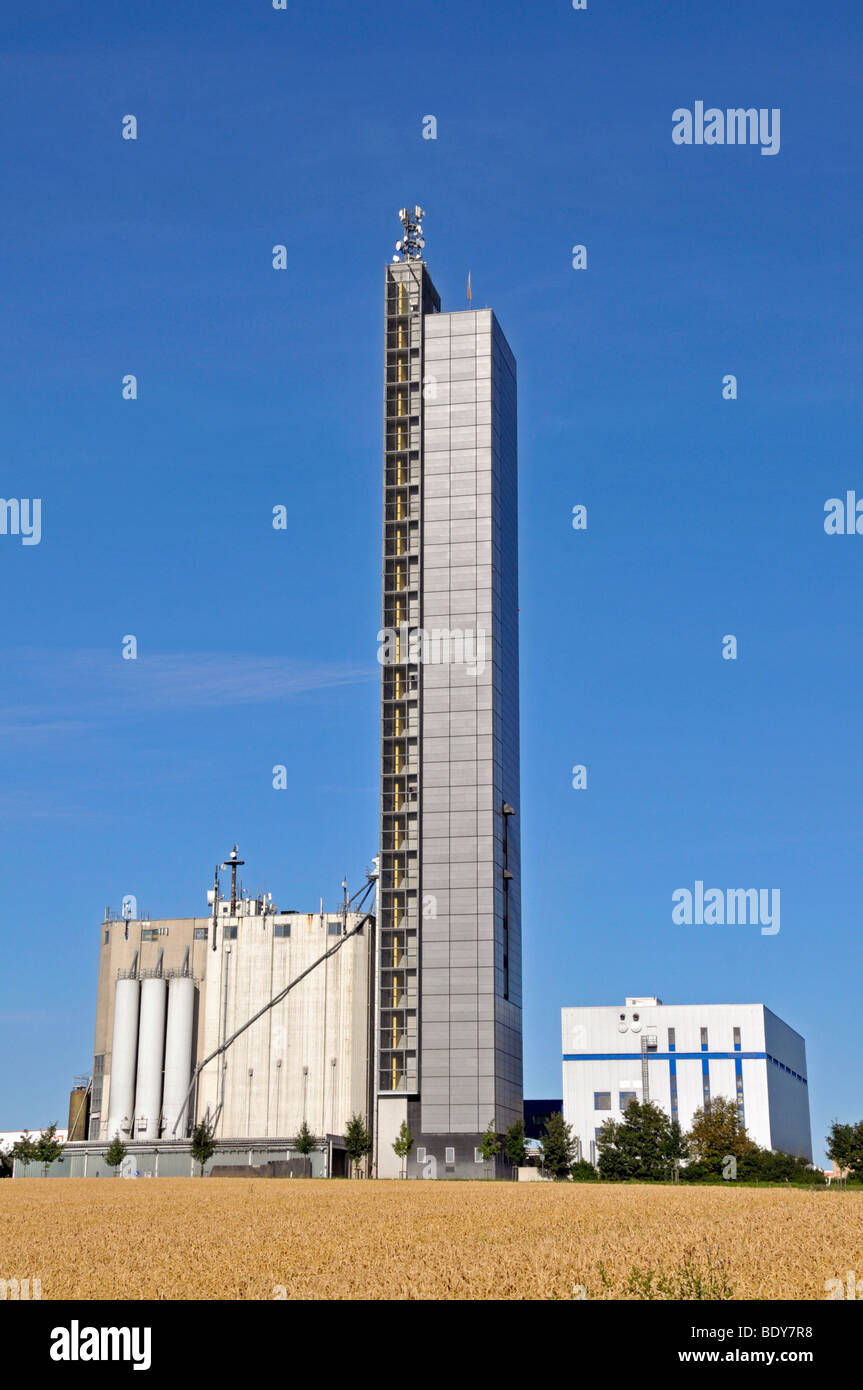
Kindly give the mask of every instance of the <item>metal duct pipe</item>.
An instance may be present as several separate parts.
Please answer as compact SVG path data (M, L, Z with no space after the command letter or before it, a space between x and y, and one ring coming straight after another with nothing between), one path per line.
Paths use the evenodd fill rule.
M133 1130L136 1067L138 1040L140 986L138 979L127 978L116 981L110 1072L109 1081L108 1114L105 1137L110 1141L118 1133L122 1139L129 1137Z
M171 977L168 984L168 1002L163 1104L162 1108L167 1122L179 1117L177 1137L185 1137L188 1126L188 1113L186 1103L193 1063L195 996L195 985L192 976Z
M141 987L141 999L138 1046L137 1082L135 1096L135 1126L132 1137L150 1140L159 1138L160 1127L167 996L167 981L163 978L150 977L143 980Z

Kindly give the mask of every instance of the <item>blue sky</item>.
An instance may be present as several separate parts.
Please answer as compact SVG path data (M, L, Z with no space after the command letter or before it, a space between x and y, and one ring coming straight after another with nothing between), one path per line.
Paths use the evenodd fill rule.
M446 309L462 307L470 269L475 307L494 306L519 362L523 892L527 1095L560 1094L559 1008L656 992L668 1002L763 1002L806 1036L816 1158L831 1119L863 1116L857 999L861 960L861 538L824 535L824 501L863 484L860 456L859 8L848 3L672 6L590 0L586 13L555 3L301 4L76 4L36 2L1 19L2 495L43 498L42 544L0 536L0 808L5 866L0 962L0 1129L60 1121L73 1074L91 1068L99 920L129 892L151 916L201 913L214 864L239 841L251 889L264 885L282 906L334 905L343 874L357 887L376 848L383 272L405 202L426 207L427 258ZM695 104L781 108L781 152L672 144L672 110ZM782 931L672 924L671 893L699 878L709 886L780 888ZM138 376L139 400L120 399L124 374ZM721 660L725 633L739 637L739 660ZM572 531L574 504L588 505L588 531ZM275 763L288 767L289 792L272 790ZM571 789L575 763L588 765L588 790ZM724 374L738 376L739 399L722 400ZM139 640L138 662L120 659L127 633ZM588 270L571 269L575 243L588 246ZM120 138L126 113L139 121L137 142ZM288 269L272 270L271 247L287 246ZM287 531L271 529L274 505L288 507ZM424 115L437 116L438 140L422 139Z

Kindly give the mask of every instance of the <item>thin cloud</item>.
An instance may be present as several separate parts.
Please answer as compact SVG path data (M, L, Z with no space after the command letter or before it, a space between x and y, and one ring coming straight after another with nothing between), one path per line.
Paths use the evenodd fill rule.
M5 662L7 704L0 711L0 735L22 739L70 735L111 720L163 710L188 711L270 703L371 681L377 674L374 668L343 664L304 665L285 658L227 653L145 653L132 662L102 651L50 652L28 650L8 653ZM9 702L11 683L23 702L17 705ZM32 703L25 698L32 691Z
M373 673L369 669L350 666L301 666L283 659L210 654L194 655L180 654L145 656L136 661L123 663L126 669L112 673L111 685L116 692L136 705L148 707L193 708L232 706L240 704L265 703L311 692L351 685L370 679Z

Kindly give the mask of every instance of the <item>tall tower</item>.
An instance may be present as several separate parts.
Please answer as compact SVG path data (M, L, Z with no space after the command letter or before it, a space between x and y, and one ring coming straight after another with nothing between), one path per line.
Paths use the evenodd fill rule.
M470 1177L483 1175L475 1151L490 1120L499 1134L522 1114L518 669L516 372L514 358L492 310L440 313L440 299L423 260L422 209L402 209L403 236L386 274L384 454L381 802L376 1070L378 1176L397 1176L403 1166L391 1148L404 1119L414 1139L407 1176Z

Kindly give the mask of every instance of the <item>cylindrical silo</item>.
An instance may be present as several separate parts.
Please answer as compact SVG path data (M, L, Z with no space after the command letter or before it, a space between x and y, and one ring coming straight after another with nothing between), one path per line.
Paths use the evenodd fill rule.
M108 1115L105 1136L109 1141L117 1134L126 1139L132 1131L133 1125L138 1037L140 985L138 979L118 979L115 990L111 1061L109 1081Z
M195 1003L195 982L190 976L176 976L169 980L163 1103L162 1108L165 1120L165 1138L185 1138L187 1107L185 1103L191 1077L193 1057L193 1038ZM174 1136L173 1131L182 1108L182 1114Z
M138 1045L137 1081L135 1096L135 1138L150 1140L159 1139L162 1102L162 1087L167 995L167 981L161 977L145 978L142 983Z
M89 1087L76 1086L70 1093L68 1125L68 1143L86 1140L88 1132L89 1108Z

